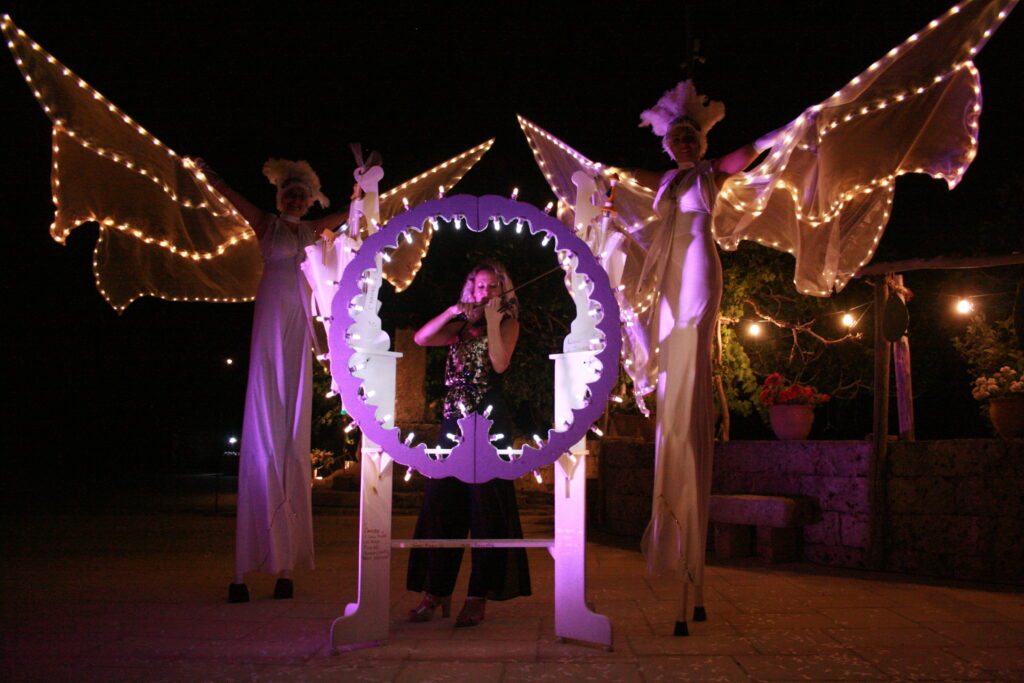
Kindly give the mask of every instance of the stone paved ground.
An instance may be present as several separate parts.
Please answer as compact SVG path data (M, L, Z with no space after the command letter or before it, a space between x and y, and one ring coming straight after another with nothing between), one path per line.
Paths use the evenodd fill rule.
M194 480L158 480L108 491L101 485L6 491L0 540L0 681L365 681L682 680L772 681L803 680L1024 680L1024 593L1016 589L830 569L803 564L764 566L753 562L708 567L707 623L693 624L690 638L671 637L676 589L672 580L645 577L641 556L626 543L600 538L589 545L589 597L598 611L611 616L615 631L615 651L555 642L551 611L552 563L544 551L529 551L535 592L533 597L489 606L487 620L476 629L452 629L450 619L415 625L402 622L403 613L418 600L402 588L406 553L396 552L392 564L392 637L386 646L332 655L328 643L328 626L354 595L355 516L322 509L315 519L319 569L296 574L296 599L274 602L270 577L250 581L254 602L229 606L224 600L232 562L233 517L214 511L209 479L198 489ZM551 535L551 516L536 513L523 518L529 535ZM407 514L395 519L395 535L409 535L414 519ZM220 496L220 504L230 510L231 497Z

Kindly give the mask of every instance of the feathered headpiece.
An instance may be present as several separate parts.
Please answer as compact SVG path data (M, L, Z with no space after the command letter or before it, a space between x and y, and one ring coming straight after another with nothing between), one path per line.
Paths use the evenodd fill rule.
M296 161L281 159L270 159L264 163L263 172L270 182L277 187L278 204L280 204L280 196L286 189L297 185L305 189L311 200L319 203L321 207L327 208L330 203L326 196L322 194L319 178L308 163L304 160Z
M709 100L707 96L698 94L691 79L679 83L672 89L665 92L653 108L641 112L641 127L651 126L653 132L660 137L664 137L675 123L681 120L685 120L691 123L701 138L701 155L702 157L707 147L706 136L709 130L725 116L724 102Z

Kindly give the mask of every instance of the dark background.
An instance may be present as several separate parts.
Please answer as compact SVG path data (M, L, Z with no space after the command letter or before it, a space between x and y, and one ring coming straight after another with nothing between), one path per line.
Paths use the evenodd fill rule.
M595 159L616 165L668 167L655 137L637 127L639 113L682 76L687 27L700 37L707 62L697 74L704 90L727 104L728 115L712 134L710 156L728 151L788 121L827 96L949 6L946 0L781 2L624 3L591 3L585 14L530 2L470 8L442 3L394 3L382 9L309 9L303 2L235 11L193 3L112 5L9 2L4 9L32 38L180 154L204 156L236 189L270 210L274 191L259 171L268 156L308 159L319 173L326 193L340 203L350 190L353 162L347 144L356 140L384 155L384 189L491 137L498 142L456 191L505 194L518 185L521 199L542 206L551 198L514 118L519 112ZM64 248L50 240L49 125L10 58L0 57L3 191L3 454L15 466L44 476L72 472L109 476L119 472L179 470L194 466L198 454L216 454L240 428L251 310L249 305L176 304L144 298L119 317L96 292L90 269L95 227L79 228ZM1020 241L1021 172L1020 19L1014 16L978 57L985 97L979 156L954 193L938 181L915 176L900 179L894 212L876 259L1003 252ZM930 409L920 416L922 437L958 435L949 418ZM939 306L950 293L911 274L907 284L937 293L919 297L918 306ZM936 330L963 324L945 313L935 318ZM925 366L914 372L943 373L946 368Z

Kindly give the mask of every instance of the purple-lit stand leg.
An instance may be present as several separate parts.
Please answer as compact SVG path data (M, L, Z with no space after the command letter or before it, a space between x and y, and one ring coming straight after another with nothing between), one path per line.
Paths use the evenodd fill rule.
M555 563L555 633L559 640L566 638L600 644L610 651L612 647L612 627L608 618L592 611L586 601L586 456L585 439L581 439L570 452L559 457L555 464L554 498L555 502L555 533L554 544L550 551ZM593 352L578 351L550 356L555 362L555 425L572 422L572 411L584 393L579 389L594 377L596 359Z
M364 435L361 450L360 521L357 601L346 606L345 615L336 619L331 626L331 643L336 651L381 645L387 640L389 628L393 460ZM365 352L364 386L373 392L373 403L377 406L378 420L384 428L392 428L395 396L396 362L401 353L379 352Z

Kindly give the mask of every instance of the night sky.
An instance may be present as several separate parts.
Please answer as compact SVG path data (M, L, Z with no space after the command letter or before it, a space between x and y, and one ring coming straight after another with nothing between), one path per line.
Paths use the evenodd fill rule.
M519 112L593 158L622 166L668 167L656 138L637 127L639 114L680 78L688 26L700 40L706 61L696 75L705 92L726 102L728 116L712 133L709 155L726 152L793 119L805 108L823 99L949 6L946 1L786 2L677 2L655 13L653 3L590 3L586 15L527 2L471 8L435 3L397 3L389 8L304 11L305 2L239 11L200 3L134 4L115 9L100 3L8 2L3 9L31 37L178 153L204 157L235 188L266 209L273 208L273 189L259 171L265 158L306 158L319 173L326 193L340 205L352 187L350 142L358 141L384 155L384 189L493 136L497 144L458 187L457 192L506 194L519 185L521 199L543 206L551 197L514 118ZM189 465L197 452L214 454L240 429L251 305L176 304L144 298L118 317L96 292L90 269L95 227L81 227L63 248L50 240L49 124L8 54L0 58L3 128L4 245L4 450L6 457L42 473L56 469L99 473L121 469L176 469ZM974 238L971 220L998 218L999 203L1022 155L1019 17L1012 17L978 57L985 97L979 156L954 193L932 179L904 178L898 184L894 214L879 251L881 259L987 252ZM1007 215L1006 230L1021 233L1019 215Z

